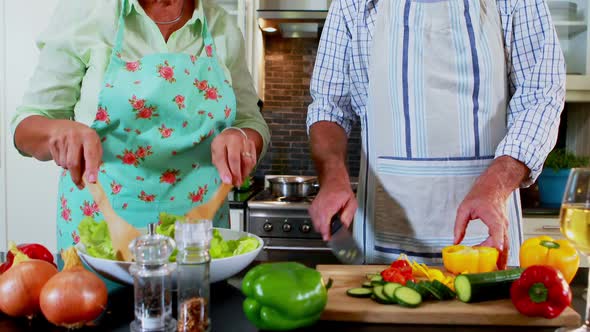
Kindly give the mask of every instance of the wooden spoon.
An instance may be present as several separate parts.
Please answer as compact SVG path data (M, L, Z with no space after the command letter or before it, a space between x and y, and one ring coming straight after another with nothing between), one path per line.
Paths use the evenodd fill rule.
M118 260L127 261L132 261L132 255L129 248L129 244L136 238L142 235L140 231L121 218L113 209L106 195L102 186L98 180L95 184L85 182L85 184L95 201L104 217L107 224L112 243L112 246L116 254Z
M188 212L185 216L188 221L195 220L213 220L218 210L222 205L231 190L232 190L233 186L228 184L222 183L212 198L206 203L199 206L195 207Z

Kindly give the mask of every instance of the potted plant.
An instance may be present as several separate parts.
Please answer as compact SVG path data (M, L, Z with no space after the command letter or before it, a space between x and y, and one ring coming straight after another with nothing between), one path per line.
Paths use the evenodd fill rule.
M539 177L538 182L541 205L547 207L557 207L561 206L562 200L570 171L572 168L587 167L589 163L589 158L585 157L577 156L563 148L559 148L552 151L548 156L544 165L544 169Z

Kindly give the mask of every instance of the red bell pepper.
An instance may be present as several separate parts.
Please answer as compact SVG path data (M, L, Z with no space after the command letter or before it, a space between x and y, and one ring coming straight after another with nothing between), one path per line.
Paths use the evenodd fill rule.
M572 292L567 282L559 270L549 266L539 265L529 266L522 274L521 277L512 284L511 289L511 299L517 310L524 315L534 317L544 317L550 319L558 316L571 304L572 298Z
M395 261L390 265L391 268L395 268L399 270L401 272L406 275L409 274L411 275L412 273L412 268L410 264L407 260L403 259L399 259Z
M57 267L54 262L54 258L50 251L46 248L40 244L21 244L16 247L31 259L35 259L47 261ZM13 265L14 255L10 250L6 257L6 262L0 265L0 274L4 273L7 270Z

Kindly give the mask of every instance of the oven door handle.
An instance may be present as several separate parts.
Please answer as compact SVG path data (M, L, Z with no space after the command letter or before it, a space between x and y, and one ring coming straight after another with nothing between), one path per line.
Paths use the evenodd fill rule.
M264 250L285 251L316 251L327 252L331 252L331 248L321 247L313 247L291 246L264 246Z

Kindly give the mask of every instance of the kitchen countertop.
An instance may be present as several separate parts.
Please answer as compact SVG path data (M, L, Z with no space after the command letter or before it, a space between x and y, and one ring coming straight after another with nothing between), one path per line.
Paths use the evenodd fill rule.
M242 310L242 303L244 298L239 289L241 278L237 277L224 282L213 284L211 288L211 315L213 332L252 332L259 331L246 318ZM425 331L440 332L455 331L459 332L486 331L506 332L535 331L545 332L554 331L554 328L531 327L467 326L400 325L361 324L357 323L320 321L313 326L298 331L305 332L326 331L353 332L380 332L391 331L393 327L399 332L410 331ZM106 312L95 327L89 327L78 331L120 332L129 331L129 324L133 319L133 288L127 287L112 292L109 296L109 304ZM67 330L52 326L40 319L29 322L23 319L13 319L0 314L0 332L54 332ZM587 279L587 269L581 269L572 284L574 295L574 308L583 316L585 302L582 296Z

